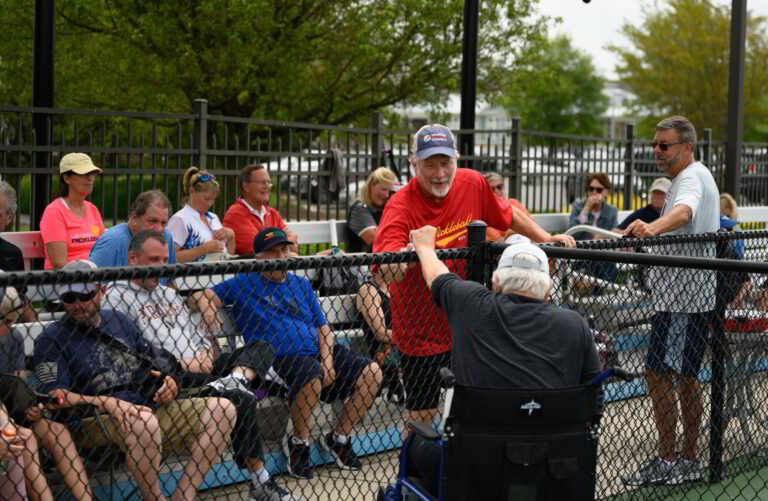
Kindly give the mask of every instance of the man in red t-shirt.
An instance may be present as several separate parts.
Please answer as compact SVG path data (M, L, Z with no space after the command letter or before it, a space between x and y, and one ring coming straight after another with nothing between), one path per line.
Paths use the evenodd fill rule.
M265 165L253 164L244 167L240 174L240 182L243 196L230 206L223 219L222 225L233 230L235 234L235 252L239 255L246 255L252 253L254 237L266 227L277 227L285 231L288 237L293 243L291 250L298 253L297 236L286 228L286 224L277 210L267 206L272 183Z
M415 175L405 187L391 197L385 210L374 243L374 252L397 252L408 245L410 231L429 225L437 228L436 249L463 247L467 246L467 225L474 220L480 220L497 229L509 229L528 237L535 242L558 242L573 247L576 241L565 235L552 236L503 198L496 196L481 173L472 170L456 168L458 155L453 135L448 127L434 124L423 126L413 138L411 160ZM452 335L446 315L434 305L418 268L411 264L381 265L387 281L391 282L392 326L394 342L402 355L402 366L408 418L428 423L435 417L440 392L439 368L451 364ZM463 262L448 263L462 278L466 278Z

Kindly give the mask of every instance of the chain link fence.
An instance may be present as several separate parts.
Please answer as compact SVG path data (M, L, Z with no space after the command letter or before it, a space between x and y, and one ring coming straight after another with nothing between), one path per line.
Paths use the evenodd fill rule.
M414 253L347 255L160 266L166 245L153 234L133 244L132 267L1 274L0 393L4 406L0 455L5 500L33 491L42 499L71 495L76 499L153 499L172 495L216 499L340 499L371 499L397 476L405 413L438 421L443 396L436 372L450 361L451 335L445 315L432 302ZM768 232L752 231L721 234L582 242L576 250L545 246L553 280L552 303L579 312L590 324L601 363L644 375L633 381L607 383L598 455L596 499L665 499L691 492L720 499L762 499L768 479L766 355L768 324ZM503 245L479 243L468 248L438 251L449 271L489 286ZM406 275L397 285L386 279L389 274ZM686 376L667 379L671 369Z

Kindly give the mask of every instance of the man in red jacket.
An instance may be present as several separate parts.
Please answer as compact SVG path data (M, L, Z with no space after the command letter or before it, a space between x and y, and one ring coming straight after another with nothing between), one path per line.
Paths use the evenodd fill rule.
M374 252L397 252L408 245L410 231L429 225L437 228L436 249L465 247L467 243L467 226L471 221L480 220L495 228L512 230L537 242L559 242L571 247L576 243L571 237L563 235L552 236L510 204L507 199L496 196L484 176L475 170L457 168L458 154L452 132L441 124L424 125L413 137L411 161L415 175L406 186L390 198L374 242ZM446 315L434 305L418 268L412 264L382 265L390 286L394 343L402 354L402 366L406 400L407 418L428 423L435 417L440 394L439 368L451 364L452 335ZM466 278L463 262L448 264L461 278Z

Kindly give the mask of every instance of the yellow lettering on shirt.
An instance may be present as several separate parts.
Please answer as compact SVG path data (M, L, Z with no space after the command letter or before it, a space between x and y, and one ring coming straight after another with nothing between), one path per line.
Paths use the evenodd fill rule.
M463 220L451 221L444 227L438 227L436 235L436 247L443 248L447 247L452 242L457 239L466 238L468 224L472 221L472 213Z

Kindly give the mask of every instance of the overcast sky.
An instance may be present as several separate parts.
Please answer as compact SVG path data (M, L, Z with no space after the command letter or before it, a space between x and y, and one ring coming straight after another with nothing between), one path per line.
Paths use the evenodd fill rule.
M574 45L592 55L595 66L604 77L611 79L615 78L614 67L617 61L616 55L604 48L608 44L627 45L627 41L619 33L621 26L627 21L639 25L642 20L642 6L644 2L653 5L655 0L592 0L588 5L581 0L540 0L540 12L551 17L561 17L562 21L553 32L569 34ZM747 0L747 9L757 15L768 16L768 0ZM717 4L730 5L731 0L715 0ZM668 2L664 0L656 0L657 5L662 6Z

